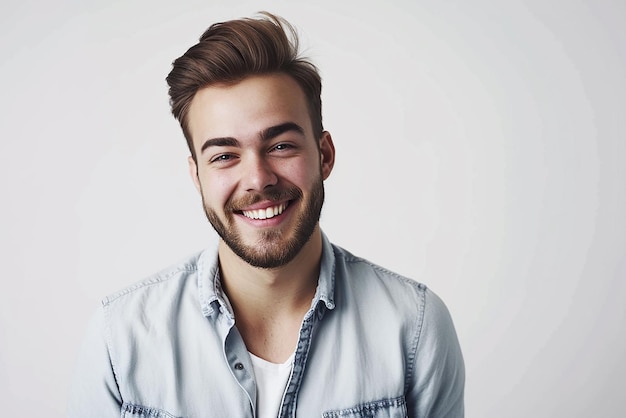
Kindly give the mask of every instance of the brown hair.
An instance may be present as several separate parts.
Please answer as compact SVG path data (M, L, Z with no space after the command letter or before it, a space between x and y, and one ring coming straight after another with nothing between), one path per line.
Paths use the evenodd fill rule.
M170 103L172 114L180 123L192 156L196 160L193 144L188 128L187 116L190 104L197 91L202 88L217 83L234 83L241 80L247 76L277 72L288 74L300 85L307 99L314 134L317 139L321 138L323 130L321 111L321 79L317 69L311 62L299 56L298 48L299 44L295 28L284 19L263 11L258 19L244 18L211 25L200 38L198 43L173 62L173 67L166 79L169 86Z

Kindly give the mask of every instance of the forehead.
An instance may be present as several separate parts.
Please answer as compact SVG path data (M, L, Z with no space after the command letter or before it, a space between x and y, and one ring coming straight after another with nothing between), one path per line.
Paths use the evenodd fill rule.
M190 106L188 116L188 127L195 146L200 142L212 137L233 137L239 139L243 139L254 136L268 127L288 122L293 122L303 127L307 134L312 133L311 124L305 95L296 81L286 74L271 74L248 77L234 84L223 84L213 85L200 89L195 95Z

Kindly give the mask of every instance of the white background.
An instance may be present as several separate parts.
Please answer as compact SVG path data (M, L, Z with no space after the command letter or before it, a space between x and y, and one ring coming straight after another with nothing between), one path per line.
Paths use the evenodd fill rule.
M299 27L306 53L320 68L324 81L324 121L337 146L337 165L328 182L322 226L332 240L358 254L427 284L445 300L454 318L467 366L466 408L468 417L616 417L624 412L626 265L626 8L621 1L495 1L313 2L141 1L15 0L0 5L0 260L0 401L3 416L64 416L68 380L88 318L104 296L202 249L213 236L186 170L186 145L176 122L169 113L165 80L173 59L182 54L211 23L268 10L283 16Z

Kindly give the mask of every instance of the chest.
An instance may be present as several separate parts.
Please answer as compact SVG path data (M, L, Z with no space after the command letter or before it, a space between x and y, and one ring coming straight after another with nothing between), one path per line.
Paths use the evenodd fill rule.
M397 344L399 337L393 325L377 330L348 321L337 321L331 315L322 322L306 321L296 331L296 342L288 344L291 353L295 352L294 365L287 384L285 403L291 407L290 411L298 417L317 416L363 416L358 414L345 415L347 411L362 407L381 411L372 416L402 416L404 406L405 368L404 360L409 356ZM179 335L179 344L152 343L143 345L142 352L121 360L117 366L121 395L128 403L141 408L127 411L144 411L148 408L157 408L161 417L254 416L257 409L258 390L257 379L247 345L237 327L232 326L224 337L212 327L205 327L198 324L198 328L186 327L185 336ZM125 417L139 417L135 412L127 412ZM276 333L276 337L293 334Z

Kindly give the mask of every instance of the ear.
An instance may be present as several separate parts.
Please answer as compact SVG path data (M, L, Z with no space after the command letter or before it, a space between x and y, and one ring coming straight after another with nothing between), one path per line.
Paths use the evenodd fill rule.
M197 164L191 156L189 156L188 159L188 165L189 173L195 186L197 190L197 191L201 193L201 189L200 182L198 176Z
M335 149L330 132L324 131L320 140L320 145L319 143L320 151L321 169L323 180L327 179L332 171L334 165L335 159Z

